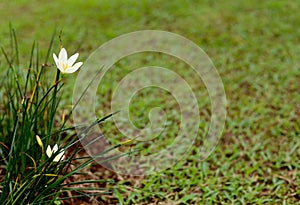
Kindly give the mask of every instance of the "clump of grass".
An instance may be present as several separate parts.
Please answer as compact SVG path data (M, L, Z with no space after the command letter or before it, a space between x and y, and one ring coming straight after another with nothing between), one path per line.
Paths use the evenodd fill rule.
M33 43L30 53L30 57L27 67L21 64L19 58L19 53L15 29L10 29L11 48L8 53L3 47L1 50L6 61L6 63L0 65L6 71L1 81L0 126L0 151L1 157L0 200L1 204L60 204L62 199L68 199L74 197L91 197L112 191L108 189L95 189L92 194L84 192L85 188L78 188L73 186L88 183L112 183L112 180L85 180L78 182L66 182L69 177L78 173L93 162L92 157L79 157L84 159L81 163L74 168L73 162L78 158L78 153L83 149L80 145L78 137L86 135L91 128L107 119L110 115L96 121L91 125L83 125L77 137L74 134L70 135L66 135L66 131L74 130L74 127L67 127L66 123L69 119L72 113L72 108L63 120L62 118L58 127L57 124L57 114L60 102L60 93L63 87L63 83L60 79L60 71L57 70L55 81L50 84L43 81L46 74L46 68L53 67L49 62L49 58L55 36L55 32L51 39L44 61L41 62L42 56L39 55L39 48L37 43ZM46 147L49 145L53 146L58 143L59 151L53 152L51 156L46 154ZM62 151L68 153L67 157L63 160L54 160ZM78 194L73 196L62 197L64 192L69 192L73 191ZM104 151L104 153L121 146L117 145Z

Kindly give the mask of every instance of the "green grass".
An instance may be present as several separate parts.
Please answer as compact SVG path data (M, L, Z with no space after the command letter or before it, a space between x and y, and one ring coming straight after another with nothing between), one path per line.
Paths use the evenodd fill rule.
M178 33L194 41L211 57L223 80L228 102L226 126L222 137L217 147L207 160L199 162L199 149L195 146L188 156L173 167L158 174L137 178L126 177L119 184L119 190L114 193L120 204L148 204L152 203L171 204L300 204L300 169L299 165L300 149L300 103L300 71L300 27L299 13L300 5L299 1L239 1L235 0L223 1L139 1L127 0L122 2L116 1L68 1L45 4L35 1L29 4L24 1L6 1L0 3L0 42L3 47L9 47L9 21L17 30L21 59L30 56L30 48L34 39L38 40L40 48L46 48L54 28L63 29L63 43L68 50L80 52L79 60L84 61L92 51L108 40L128 32L146 29L159 29ZM165 58L155 55L142 62L144 54L130 57L115 64L115 70L108 74L99 93L99 117L108 113L110 94L118 82L119 78L134 68L153 64L173 68L189 79L192 74L186 71L186 66L171 58ZM139 95L133 103L133 116L142 127L147 121L147 116L140 116L143 112L153 105L165 105L166 110L170 110L164 103L169 101L169 94L157 92L149 96L145 90L146 99ZM65 106L69 105L75 76L67 76L67 87L62 100ZM171 139L158 141L158 149L169 143L179 130L174 124L169 126L166 134ZM106 123L104 127L106 134L121 138L112 123ZM200 109L207 118L209 101L206 94ZM191 83L198 96L204 91L201 84ZM49 75L55 75L54 67L49 67ZM53 47L58 49L59 43L57 38ZM152 152L150 148L144 150L145 154ZM176 113L169 121L176 120ZM1 64L5 61L2 55L0 59ZM207 123L203 125L203 130L207 129Z

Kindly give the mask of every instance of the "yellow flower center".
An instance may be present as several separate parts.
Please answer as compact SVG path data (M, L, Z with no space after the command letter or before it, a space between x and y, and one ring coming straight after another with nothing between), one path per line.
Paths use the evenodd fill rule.
M64 70L68 69L69 68L71 67L66 63L62 63L61 65Z

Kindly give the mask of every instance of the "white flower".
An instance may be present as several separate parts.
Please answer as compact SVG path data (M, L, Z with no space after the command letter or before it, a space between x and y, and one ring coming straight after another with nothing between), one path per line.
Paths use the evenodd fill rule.
M62 48L59 53L58 58L55 53L53 53L53 57L57 67L62 73L72 73L79 69L80 66L82 66L83 62L79 62L75 64L74 64L77 59L79 55L78 53L77 53L73 55L68 59L67 52L65 48Z
M58 150L58 146L59 145L55 144L52 150L49 144L46 150L46 154L50 159L52 155L52 154L56 153ZM64 152L63 150L58 154L57 154L53 160L54 162L58 162L64 159L65 155L64 157Z

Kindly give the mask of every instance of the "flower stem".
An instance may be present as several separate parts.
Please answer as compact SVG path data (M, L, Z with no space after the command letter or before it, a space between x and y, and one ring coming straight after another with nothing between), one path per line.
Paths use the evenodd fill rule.
M52 106L50 112L50 118L49 131L48 133L51 135L52 135L52 130L54 125L56 110L57 102L56 97L57 93L58 83L60 76L60 71L61 70L57 69L56 77L55 79L55 83L54 81L55 85L52 99ZM49 144L50 138L47 138L47 144Z

